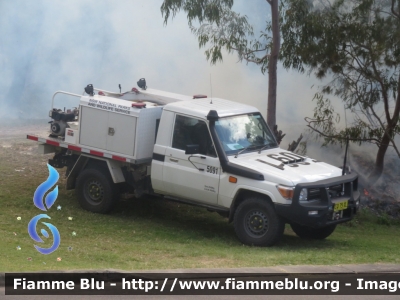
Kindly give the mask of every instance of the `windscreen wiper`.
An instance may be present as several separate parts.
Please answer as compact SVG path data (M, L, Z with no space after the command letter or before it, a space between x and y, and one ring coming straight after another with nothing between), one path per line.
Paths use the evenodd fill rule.
M235 158L237 158L239 154L240 154L245 151L251 148L257 147L260 145L249 145L249 146L240 150L236 153Z

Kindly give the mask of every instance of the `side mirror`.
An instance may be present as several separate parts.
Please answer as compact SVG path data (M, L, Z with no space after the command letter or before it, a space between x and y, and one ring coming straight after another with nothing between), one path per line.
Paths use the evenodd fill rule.
M185 155L186 154L198 154L199 152L199 145L197 144L194 144L190 145L186 145Z

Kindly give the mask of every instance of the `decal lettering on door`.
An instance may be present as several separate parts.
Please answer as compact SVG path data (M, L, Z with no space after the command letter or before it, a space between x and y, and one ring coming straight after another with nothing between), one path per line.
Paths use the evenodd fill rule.
M215 193L216 192L214 187L206 185L204 187L205 192L206 191L207 191Z

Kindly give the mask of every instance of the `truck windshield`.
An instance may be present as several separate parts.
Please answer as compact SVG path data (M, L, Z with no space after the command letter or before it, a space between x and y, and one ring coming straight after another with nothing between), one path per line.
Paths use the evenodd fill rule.
M274 137L269 129L260 113L249 113L251 114L240 115L222 118L215 122L215 128L224 150L227 155L236 155L243 152L259 151L265 149L274 148L278 146Z

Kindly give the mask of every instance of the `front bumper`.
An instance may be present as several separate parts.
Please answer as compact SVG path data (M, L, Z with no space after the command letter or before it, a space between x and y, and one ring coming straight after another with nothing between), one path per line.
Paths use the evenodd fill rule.
M302 225L316 228L346 222L351 220L357 212L360 195L358 188L358 174L350 174L346 175L309 183L300 183L296 185L291 205L283 205L275 203L276 212L289 223L296 223ZM300 193L303 188L319 190L318 198L308 201L299 202L299 197ZM329 187L335 186L344 184L344 193L338 197L331 197L329 193ZM348 207L338 213L333 210L335 204L348 200Z

